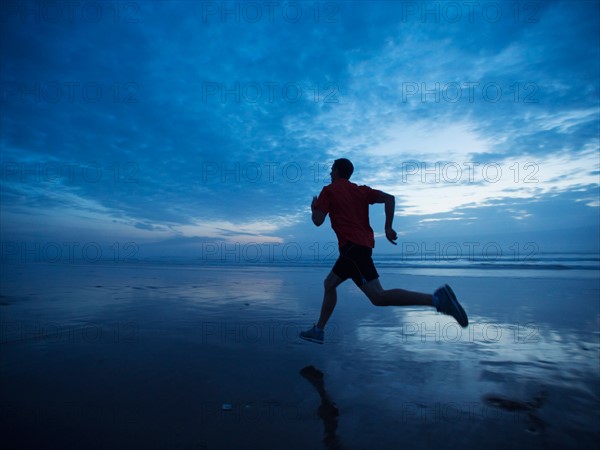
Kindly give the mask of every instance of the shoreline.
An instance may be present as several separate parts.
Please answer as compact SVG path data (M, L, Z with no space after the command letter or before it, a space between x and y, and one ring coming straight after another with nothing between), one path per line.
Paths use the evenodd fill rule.
M26 448L98 448L241 449L320 448L369 449L375 441L380 449L481 446L488 448L526 447L534 449L578 447L599 448L600 392L598 325L600 321L598 280L537 278L409 276L382 268L380 274L384 288L399 286L413 290L432 290L441 282L450 282L472 320L464 331L450 318L423 307L375 308L350 281L340 286L337 307L327 328L324 346L299 340L297 333L314 322L320 306L325 268L222 268L183 270L149 267L36 265L31 271L14 267L2 270L0 405L6 436ZM304 377L309 366L323 374L322 382ZM232 405L230 412L222 410L223 403Z
M585 265L577 264L571 265L552 263L490 263L457 261L449 264L445 262L439 263L433 262L421 264L391 262L374 256L374 262L379 272L386 271L402 275L419 276L480 277L497 277L542 278L571 277L600 280L600 258L593 258L588 260L599 265ZM154 268L170 270L228 270L233 269L241 271L263 271L267 269L330 270L336 259L330 261L318 262L307 261L293 262L269 261L248 263L244 262L234 263L230 261L202 261L186 260L180 261L172 260L168 261L152 260L120 261L107 260L93 261L80 260L68 261L6 261L0 269L0 273L12 270L19 270L35 267L53 267L135 269L149 269Z

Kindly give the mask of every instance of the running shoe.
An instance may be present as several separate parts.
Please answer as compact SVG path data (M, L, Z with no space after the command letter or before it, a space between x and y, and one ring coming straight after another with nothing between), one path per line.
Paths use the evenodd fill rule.
M466 313L458 301L450 286L444 285L436 290L433 295L438 299L438 304L437 311L454 317L459 324L464 328L468 325L468 318Z
M316 343L323 344L324 340L324 331L322 330L318 330L316 326L316 325L306 331L302 331L300 334L300 338L301 338L308 341Z

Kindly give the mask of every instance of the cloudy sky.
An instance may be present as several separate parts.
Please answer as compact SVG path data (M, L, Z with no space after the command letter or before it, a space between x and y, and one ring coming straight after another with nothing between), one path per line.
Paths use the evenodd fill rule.
M210 243L327 243L336 241L328 223L317 230L310 221L310 201L328 181L329 168L336 157L349 157L355 164L354 180L396 195L395 227L405 242L498 241L524 246L534 241L540 252L572 249L597 251L599 223L599 8L595 1L510 2L203 2L187 1L95 2L2 2L1 21L1 195L3 252L22 242L136 243L143 256L196 255ZM400 251L383 239L383 206L373 205L370 210L379 252Z

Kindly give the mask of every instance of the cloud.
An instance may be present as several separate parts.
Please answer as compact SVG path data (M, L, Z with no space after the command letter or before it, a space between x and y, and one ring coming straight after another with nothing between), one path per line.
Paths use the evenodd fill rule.
M163 241L171 237L279 242L308 234L307 205L328 181L328 167L334 158L345 156L356 162L355 180L396 194L399 215L413 226L439 227L482 223L480 211L498 210L497 228L518 219L525 226L544 216L552 223L552 210L534 212L530 204L567 199L576 211L598 208L598 45L598 10L586 2L543 2L514 20L514 9L501 2L505 15L497 22L483 20L479 10L472 21L465 13L458 22L406 14L405 2L333 3L316 20L314 7L294 24L279 16L254 23L202 17L202 2L142 2L138 23L80 23L73 27L58 23L10 20L2 26L2 78L3 88L1 127L3 232L56 233L63 230ZM84 85L102 89L98 102L85 99ZM55 82L63 89L59 101L47 101ZM57 165L63 172L55 180L44 179ZM262 95L255 102L249 96L258 86ZM207 86L218 90L207 96Z
M298 215L292 216L285 216L247 222L222 220L208 220L198 221L191 225L179 226L175 227L176 232L187 238L199 237L213 239L218 239L231 242L265 242L282 243L283 239L277 235L284 229L293 225L298 222Z

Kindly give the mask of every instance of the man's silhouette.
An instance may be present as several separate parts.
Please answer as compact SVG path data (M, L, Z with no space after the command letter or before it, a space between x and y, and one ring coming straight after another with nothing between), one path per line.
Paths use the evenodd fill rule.
M428 294L398 289L384 290L380 283L378 274L372 259L372 250L374 246L374 234L369 222L369 205L382 202L385 206L385 236L392 244L396 245L397 234L392 227L395 205L394 196L367 186L359 186L349 181L354 169L352 163L347 159L336 159L331 169L331 184L324 187L318 197L313 197L311 206L313 223L317 226L321 226L329 213L332 227L337 236L340 255L324 282L324 297L318 322L310 329L299 334L301 338L322 344L324 340L324 329L337 303L336 287L350 277L375 306L402 306L417 305L434 307L440 312L453 316L462 327L468 326L468 318L449 285L440 286L433 294Z

